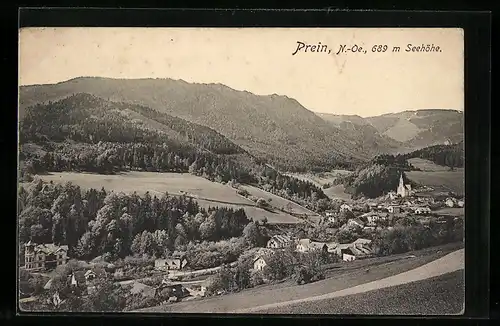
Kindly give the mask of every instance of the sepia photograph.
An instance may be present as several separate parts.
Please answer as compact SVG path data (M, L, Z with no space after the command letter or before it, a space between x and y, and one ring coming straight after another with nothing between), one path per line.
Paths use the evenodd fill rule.
M17 189L18 308L21 312L74 313L91 312L150 313L376 315L460 315L465 312L464 31L457 28L177 28L31 27L19 29L18 183Z

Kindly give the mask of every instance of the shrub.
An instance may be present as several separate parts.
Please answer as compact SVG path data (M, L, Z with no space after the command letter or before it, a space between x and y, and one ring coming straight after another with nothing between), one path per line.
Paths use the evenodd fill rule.
M250 273L250 285L253 287L263 284L264 284L263 272L256 270L252 270Z

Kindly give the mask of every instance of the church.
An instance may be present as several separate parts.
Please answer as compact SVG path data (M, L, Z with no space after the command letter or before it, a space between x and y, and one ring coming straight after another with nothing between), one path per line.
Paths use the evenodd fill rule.
M401 173L399 184L397 190L397 195L401 197L406 197L411 195L411 185L409 184L405 185L404 182L403 178L403 174Z

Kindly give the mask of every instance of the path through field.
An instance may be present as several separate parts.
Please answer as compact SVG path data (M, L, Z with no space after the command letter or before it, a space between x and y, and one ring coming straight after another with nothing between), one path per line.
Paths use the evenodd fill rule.
M405 272L379 280L360 285L346 289L318 296L295 300L264 305L247 309L242 309L231 312L233 313L265 313L266 310L297 304L317 301L350 295L362 293L374 290L386 288L423 280L454 272L464 268L464 250L461 249L429 263L409 271Z

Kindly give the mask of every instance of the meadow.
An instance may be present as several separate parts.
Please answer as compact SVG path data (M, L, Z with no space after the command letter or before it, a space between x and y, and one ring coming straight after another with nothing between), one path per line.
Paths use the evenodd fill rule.
M108 191L143 194L148 192L159 197L167 192L171 195L185 195L194 198L200 206L205 208L218 206L222 207L243 208L250 219L257 220L267 218L269 223L298 223L303 222L295 217L280 211L270 212L255 206L251 200L237 194L235 189L229 186L210 181L204 178L185 173L128 172L115 175L105 175L86 173L62 172L53 172L48 174L37 176L46 182L62 183L71 182L85 189L94 188L99 189L103 187ZM261 195L267 194L278 201L278 197L257 188Z
M308 181L314 184L319 187L323 188L323 192L331 199L341 199L347 201L351 199L351 195L345 192L345 189L343 185L337 185L324 189L322 185L330 184L340 176L344 176L351 173L351 171L343 170L334 170L330 172L318 173L289 173L288 175L304 181Z

